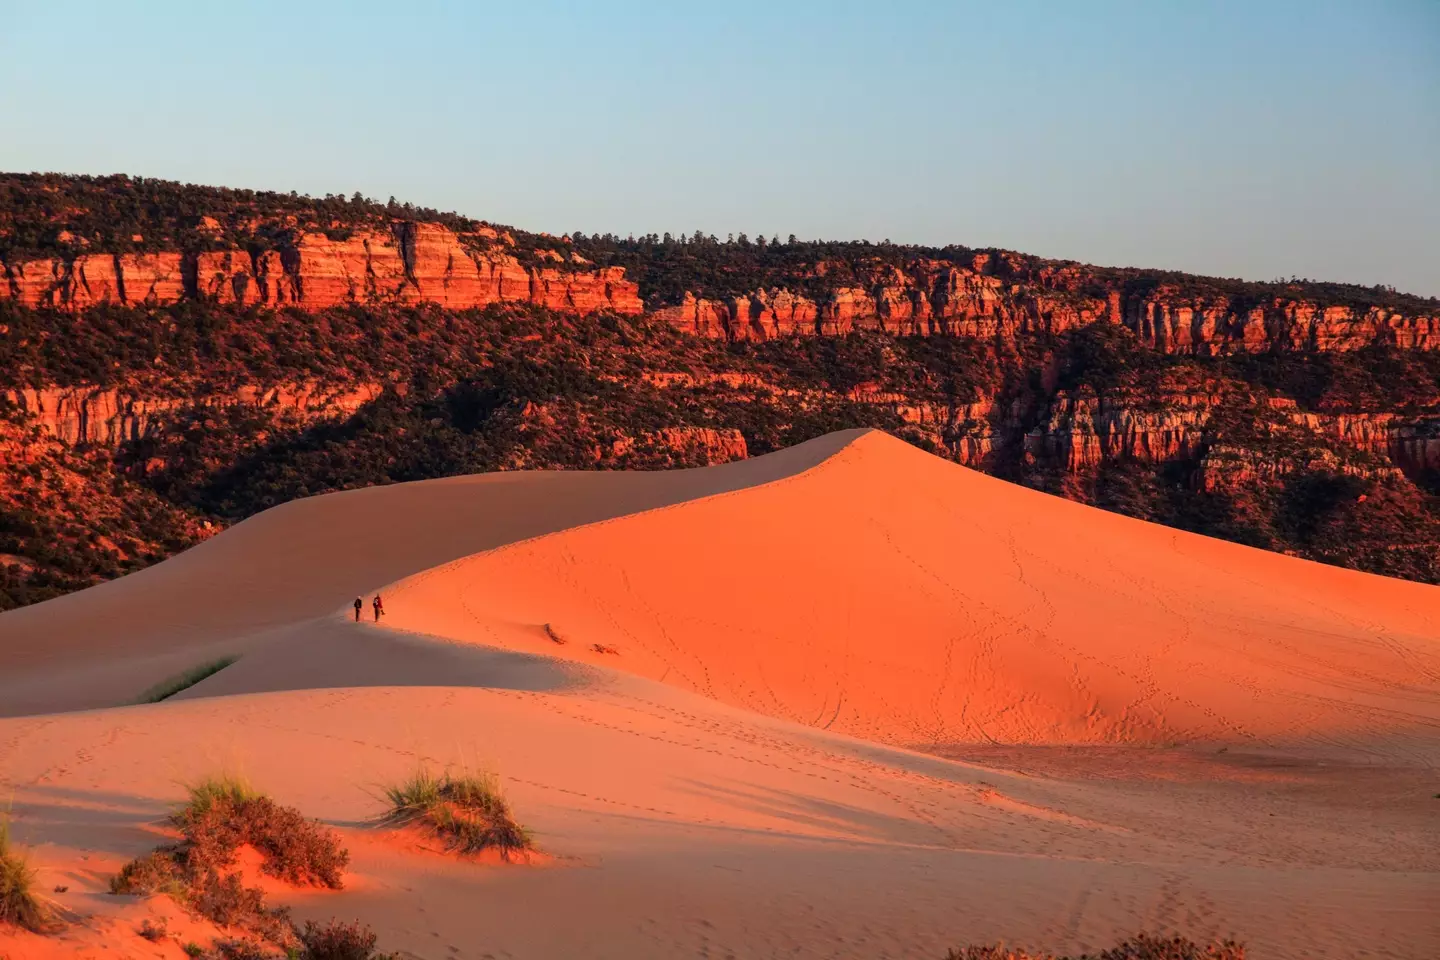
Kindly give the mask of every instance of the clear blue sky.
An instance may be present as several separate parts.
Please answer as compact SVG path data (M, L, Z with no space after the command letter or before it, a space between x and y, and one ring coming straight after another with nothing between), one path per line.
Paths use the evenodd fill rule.
M540 231L750 233L999 246L1104 264L1156 266L1259 279L1293 275L1366 283L1440 296L1440 0L1353 2L844 2L467 3L395 2L96 3L0 0L0 169L139 174L212 184L397 198Z

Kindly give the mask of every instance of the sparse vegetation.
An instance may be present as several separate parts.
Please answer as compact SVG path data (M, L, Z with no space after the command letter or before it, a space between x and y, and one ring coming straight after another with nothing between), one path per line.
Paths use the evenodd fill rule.
M358 921L348 923L332 920L323 925L307 921L303 930L299 931L299 938L304 947L303 960L390 960L391 954L377 955L375 951L377 938L371 929Z
M38 897L35 890L36 875L28 860L11 842L9 818L0 814L0 925L12 925L37 933L53 932L58 923L52 912Z
M167 894L197 914L219 925L242 930L278 947L292 946L295 938L286 910L267 907L262 890L246 886L234 868L240 847L248 844L263 856L261 871L292 884L340 888L348 855L333 832L291 808L281 806L235 777L214 777L190 786L188 801L169 818L181 832L181 840L128 863L112 881L110 890L117 894Z
M494 776L467 774L455 776L448 771L437 774L422 766L408 779L385 790L390 809L383 818L383 822L396 825L419 825L431 831L456 851L467 855L494 849L506 860L533 847L531 835L515 821Z
M140 925L137 932L143 938L155 942L160 942L168 937L168 929L166 921L162 918L159 923L147 917Z
M1047 953L1033 953L1000 945L972 946L950 950L945 960L1245 960L1246 953L1243 945L1228 940L1203 946L1180 936L1158 937L1141 934L1097 954L1086 953L1075 957L1060 957Z
M237 662L238 656L227 656L197 666L160 682L145 691L135 702L142 704L148 704L160 702L202 681Z

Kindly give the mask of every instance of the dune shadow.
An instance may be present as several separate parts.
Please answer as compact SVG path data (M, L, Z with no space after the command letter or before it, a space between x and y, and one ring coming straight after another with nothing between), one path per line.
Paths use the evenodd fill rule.
M174 799L164 799L100 790L74 789L43 784L26 785L23 795L14 799L11 811L15 840L23 846L53 835L63 835L65 845L89 854L95 853L127 859L142 855L164 841L164 819L175 807ZM89 868L82 862L75 862L74 869L84 872Z
M830 837L840 834L847 838L870 842L924 845L947 845L949 838L939 831L910 817L889 814L803 793L747 785L743 788L687 778L684 789L698 797L721 802L749 813L761 815L802 828L805 836L816 830Z
M174 700L296 690L389 686L468 687L536 692L550 692L577 687L584 682L585 668L552 658L489 647L458 644L399 631L355 624L328 617L304 622L275 631L229 667L179 693Z

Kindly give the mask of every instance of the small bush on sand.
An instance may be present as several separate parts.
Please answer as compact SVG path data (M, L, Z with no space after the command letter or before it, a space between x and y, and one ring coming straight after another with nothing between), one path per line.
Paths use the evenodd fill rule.
M181 833L181 840L126 864L110 884L113 894L168 894L199 915L219 925L244 930L275 944L288 947L296 940L286 910L266 907L262 890L245 886L238 874L231 871L241 847L248 844L261 853L263 872L292 884L340 888L348 855L333 832L251 789L236 778L211 778L189 787L189 800L169 818ZM240 950L245 944L236 940L227 947Z
M10 838L8 817L0 816L0 925L12 925L37 933L52 932L58 925L50 910L44 906L35 894L35 873L25 856L13 848Z
M531 849L533 844L529 833L515 821L494 777L472 775L454 776L448 772L437 775L422 767L406 780L385 790L390 809L383 818L383 822L399 825L418 824L426 827L461 853L471 854L490 849L497 850L507 861L513 854Z
M168 926L163 917L158 923L147 917L141 924L137 931L139 936L152 942L159 942L165 940L168 936Z
M146 704L160 702L204 680L236 662L239 657L229 656L199 665L162 681L149 688L136 699L136 704Z
M307 921L303 930L299 932L299 938L304 947L302 957L306 960L386 960L385 956L376 956L375 951L377 937L369 927L358 922L344 923L332 919L328 924L320 925Z
M1228 940L1203 947L1183 937L1162 938L1141 934L1097 954L1083 954L1077 957L1059 957L1046 953L1031 953L998 945L974 946L950 950L945 960L1245 960L1245 948L1240 944Z
M325 886L336 890L343 886L342 871L350 859L333 832L295 811L251 790L241 782L230 780L208 780L191 788L191 800L170 818L183 832L186 862L192 872L230 868L240 847L249 844L263 856L262 872L295 885Z
M204 960L279 960L274 950L249 940L237 939L216 942L210 952L202 951L198 956ZM289 957L294 955L293 951L289 950L282 956Z

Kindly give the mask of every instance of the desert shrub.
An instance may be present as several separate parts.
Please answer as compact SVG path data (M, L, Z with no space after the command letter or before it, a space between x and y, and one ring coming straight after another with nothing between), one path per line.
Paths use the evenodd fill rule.
M377 937L369 927L359 922L344 923L334 919L323 925L308 921L298 935L304 949L302 956L305 960L372 960L375 956Z
M8 818L0 817L0 925L8 924L38 933L52 932L57 924L50 910L40 901L35 892L35 873L25 856L13 848L10 839Z
M232 866L239 848L247 843L263 855L262 871L292 884L322 886L337 889L343 886L342 873L349 858L332 831L263 795L254 794L240 781L210 779L191 788L191 800L171 818L184 836L183 853L187 869L193 874Z
M242 930L282 947L292 946L296 937L287 910L267 907L262 889L244 885L238 873L226 871L234 865L241 845L251 845L263 856L262 871L292 884L340 888L348 855L333 832L291 808L281 806L235 777L208 778L190 787L188 801L171 816L171 822L181 830L181 840L128 863L110 883L115 894L168 894L197 914L221 926ZM251 956L237 951L262 949L238 940L215 946L220 958ZM254 956L271 956L262 950Z
M139 936L152 942L159 942L165 940L168 936L168 929L166 921L162 918L158 923L147 917L141 924L137 931Z
M204 951L191 955L213 960L279 960L275 951L251 940L237 939L230 939L215 943L212 950L208 952Z
M221 926L249 929L265 926L278 916L278 911L272 911L265 905L263 892L258 888L245 886L236 873L222 877L210 871L195 885L190 898L191 906L202 916Z
M1154 937L1143 933L1097 954L1083 954L1077 957L1060 957L1047 953L1032 953L999 945L969 946L948 951L946 960L1245 960L1245 949L1243 945L1228 940L1203 946L1180 936Z
M390 806L382 821L398 825L417 824L426 827L459 852L469 854L493 848L508 860L512 854L530 849L533 843L529 833L515 821L494 777L482 775L453 776L449 771L438 775L422 767L406 780L385 790Z
M1228 940L1203 946L1180 936L1164 938L1141 934L1100 953L1095 960L1245 960L1245 949L1243 945Z
M158 703L204 680L236 662L239 657L227 656L197 666L164 680L149 688L136 699L138 704Z
M146 895L156 893L168 894L177 899L183 899L187 894L189 884L186 880L184 866L176 859L177 847L167 846L158 849L147 855L128 862L110 882L110 892L119 895Z

